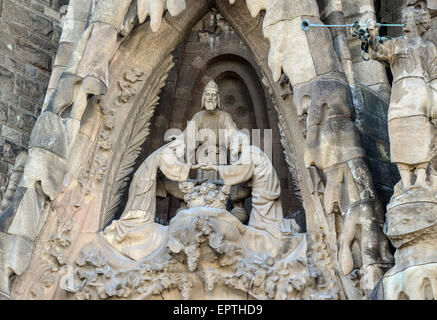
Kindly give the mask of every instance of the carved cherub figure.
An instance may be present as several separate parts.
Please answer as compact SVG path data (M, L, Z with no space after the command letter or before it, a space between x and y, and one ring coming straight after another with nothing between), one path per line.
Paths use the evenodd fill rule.
M393 74L392 94L388 114L388 123L390 143L391 161L397 164L401 176L403 190L414 188L420 188L427 187L427 167L436 154L435 143L436 127L431 123L435 107L432 100L430 82L437 78L436 66L437 50L433 43L422 38L423 33L429 28L430 16L428 12L414 7L406 7L401 14L404 25L404 36L381 43L377 40L378 32L376 22L370 22L369 29L371 35L370 52L372 59L388 62ZM413 186L413 173L416 173L416 180Z

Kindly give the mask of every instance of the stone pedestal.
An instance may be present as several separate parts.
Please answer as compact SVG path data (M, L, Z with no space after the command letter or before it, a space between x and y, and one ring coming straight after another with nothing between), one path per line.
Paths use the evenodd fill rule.
M411 299L434 299L437 295L437 195L429 189L411 189L397 197L393 198L388 207L385 233L389 238L396 249L395 257L396 265L383 276L384 299L390 300Z

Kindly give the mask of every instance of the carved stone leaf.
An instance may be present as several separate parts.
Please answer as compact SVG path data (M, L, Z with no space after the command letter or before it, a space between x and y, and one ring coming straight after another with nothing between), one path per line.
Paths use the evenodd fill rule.
M280 141L282 146L284 150L285 160L288 166L291 176L292 182L296 189L295 194L299 200L303 202L301 190L302 190L301 185L301 178L298 170L296 164L296 156L294 151L287 141L286 138L284 129L285 127L285 121L282 115L278 113L279 118L278 125L281 137Z
M159 100L159 94L161 89L164 85L169 72L174 65L172 56L170 56L163 64L159 70L157 70L155 78L149 80L151 84L146 91L144 95L145 98L144 103L137 111L133 119L133 124L131 130L127 130L120 143L122 156L119 166L114 175L111 184L112 187L107 209L104 215L103 224L105 226L109 224L114 218L117 211L118 211L121 200L127 188L130 174L132 173L136 161L140 153L142 144L145 142L150 131L149 129L151 117L152 117Z

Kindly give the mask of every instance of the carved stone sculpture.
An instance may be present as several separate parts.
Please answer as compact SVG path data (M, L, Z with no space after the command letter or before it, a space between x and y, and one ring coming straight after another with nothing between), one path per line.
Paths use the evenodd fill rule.
M378 29L370 25L371 34L373 39L371 55L373 59L389 62L394 77L393 82L392 94L388 117L391 152L391 160L397 164L402 180L402 189L407 190L412 187L423 188L428 185L426 171L430 161L435 155L434 138L436 127L431 123L432 101L430 93L429 83L436 75L432 69L437 57L437 50L434 44L421 38L421 36L429 26L429 14L425 11L409 8L403 10L403 19L405 24L403 37L381 43L377 39ZM413 172L417 177L413 184ZM404 146L409 146L407 150Z
M378 30L373 22L369 27L372 38L371 55L373 59L389 62L394 77L392 93L388 116L389 135L391 146L391 161L397 164L402 179L395 188L395 192L387 208L385 233L389 238L396 249L395 257L396 265L384 275L384 279L379 290L381 296L386 299L431 299L436 297L431 289L436 280L436 266L435 245L432 244L436 236L435 228L437 219L437 203L434 198L436 186L434 162L436 154L436 137L435 116L436 102L433 88L436 78L437 49L433 43L422 38L423 33L428 29L430 20L429 12L411 7L403 9L404 36L383 42L378 39Z
M221 103L218 85L212 79L205 87L202 99L202 110L194 115L190 122L195 126L189 125L185 131L185 135L187 140L188 150L188 155L194 155L194 149L197 149L196 154L201 157L202 162L207 162L211 164L216 164L220 161L227 161L227 159L218 159L219 153L226 149L231 137L238 129L231 116L228 112L221 110ZM199 170L197 178L202 178L217 179L216 175ZM193 145L192 141L199 142Z
M69 272L60 280L60 287L80 299L102 299L116 297L148 299L156 295L164 295L168 298L180 297L184 299L197 298L203 294L226 298L241 298L244 294L260 299L281 299L316 296L317 292L315 284L322 275L315 266L307 270L306 257L306 239L303 234L291 234L291 220L284 219L280 199L279 179L267 155L258 148L244 144L246 136L240 133L233 135L230 152L237 160L231 165L200 164L193 166L182 162L185 149L184 139L178 138L154 152L146 159L135 174L129 193L129 198L122 216L100 233L96 242L87 244L82 250L80 257L76 259L73 273ZM178 181L187 208L180 210L167 227L153 222L158 184L157 175L158 168L169 179ZM225 208L232 187L250 180L252 188L252 210L248 226L244 225ZM192 181L187 181L190 168L218 171L225 184L221 187L210 181L198 186Z
M376 197L370 173L354 126L350 89L337 55L343 48L334 48L330 33L322 28L305 33L299 26L304 17L317 24L326 1L246 0L104 0L93 2L83 32L50 100L39 118L32 134L22 180L9 207L0 217L0 292L9 297L11 276L23 274L31 260L35 239L45 247L33 255L31 269L20 279L29 279L41 260L51 260L37 277L39 283L26 293L20 291L26 284L21 283L14 295L45 297L45 290L53 292L46 297L90 299L124 298L145 299L151 298L326 299L345 298L346 287L351 284L364 291L372 290L392 261L382 230L382 210ZM283 142L291 150L287 162L297 170L308 219L308 234L290 233L292 221L283 218L278 177L270 161L258 148L237 143L232 148L237 159L232 163L215 166L216 160L201 166L193 166L177 161L177 154L192 141L180 139L153 153L138 170L131 185L128 202L122 216L101 232L117 211L141 146L147 138L149 122L170 65L170 53L198 19L214 4L219 10L239 8L226 14L251 46L255 59L262 67L283 126ZM387 233L397 248L406 247L399 266L406 266L408 259L425 262L434 261L433 231L435 218L433 204L421 207L418 222L424 242L403 238L411 229L397 228L399 221L413 220L416 208L408 206L421 191L423 199L435 201L424 188L389 206ZM216 84L210 83L205 90L202 109L193 119L197 130L208 128L219 137L219 129L229 129L228 138L238 129L231 117L221 109ZM154 223L156 197L166 192L186 201L167 227ZM252 211L248 226L227 211L229 198L239 203L252 194ZM430 179L425 183L432 185L434 157L427 158L429 150L421 148L412 162L418 172L420 186L424 171L422 159L431 163ZM437 99L435 59L426 66L430 78L427 84L434 106ZM199 177L216 180L219 172L224 181L208 181L198 186L188 178L189 168L198 170ZM302 136L290 97L292 92L300 116L307 115L306 136ZM117 111L110 107L115 101L126 116L123 120L126 130L117 128ZM145 43L161 56L153 61L144 53ZM142 72L121 74L127 61ZM169 151L174 164L168 168L162 161L165 150ZM430 108L430 119L437 119L435 108ZM386 282L388 288L395 288L399 282ZM171 181L158 179L158 170ZM422 251L428 254L428 261L420 260ZM157 32L161 27L166 33L150 35L150 31ZM346 297L363 297L368 291ZM432 127L424 125L416 135ZM99 100L103 95L106 105L100 106ZM216 141L214 147L229 147ZM414 269L409 269L408 277L414 277ZM282 88L275 82L283 78ZM81 158L87 152L95 155ZM90 131L80 137L81 130ZM211 144L206 143L206 155ZM137 116L141 121L130 121ZM144 25L134 28L137 22Z
M135 174L129 192L129 198L124 211L119 220L113 221L111 225L106 228L103 233L104 239L121 253L135 260L143 258L153 252L156 247L159 247L165 236L165 227L155 223L154 222L156 207L156 195L159 194L164 197L161 185L161 190L156 190L160 185L157 179L157 174L158 168L168 179L176 181L183 181L187 180L191 165L187 164L177 159L184 156L185 150L184 140L176 139L153 153L145 160Z
M238 155L238 160L229 166L211 166L203 167L217 170L224 181L225 185L237 185L251 180L252 209L249 220L249 226L267 231L271 236L279 238L283 237L283 234L290 234L290 226L286 227L283 215L280 199L281 190L278 177L271 162L265 153L257 147L249 145L243 141L248 138L242 134L238 134L233 137L231 144L231 155Z
M358 271L362 290L370 291L387 268L391 266L392 260L387 241L382 233L383 215L382 208L376 197L370 172L364 160L365 154L360 145L360 140L357 130L354 126L352 120L354 113L350 107L352 98L349 91L344 83L327 78L319 80L298 89L294 98L298 107L298 114L306 118L306 139L305 164L310 169L317 191L322 197L325 211L338 240L338 261L345 276L351 276Z

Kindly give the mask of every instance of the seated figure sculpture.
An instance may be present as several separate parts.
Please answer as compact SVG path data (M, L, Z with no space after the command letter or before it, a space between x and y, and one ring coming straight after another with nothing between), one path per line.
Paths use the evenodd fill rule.
M228 147L229 140L238 129L230 114L228 112L221 110L221 103L218 84L212 79L205 87L202 98L202 105L201 110L194 115L184 133L187 140L188 155L195 155L193 148L196 149L196 153L202 157L203 162L210 164L215 164L225 159L217 159L218 151L222 151ZM198 170L197 178L201 179L204 178L212 180L217 178L215 172L207 172L202 170ZM194 145L190 142L197 141Z
M60 285L63 289L82 297L92 292L95 297L105 298L122 294L126 297L146 298L158 292L172 299L181 296L195 299L211 293L217 288L214 294L240 298L248 295L261 299L277 297L282 299L301 294L303 287L313 285L305 267L306 239L304 235L291 232L291 220L284 219L280 198L281 194L279 179L268 156L258 147L250 146L247 136L239 132L230 115L219 110L218 87L213 81L206 86L202 103L204 109L193 117L196 131L196 141L203 141L199 135L202 129L210 129L215 135L225 131L225 140L203 140L204 144L230 149L230 165L198 159L198 164L193 165L184 157L190 155L188 130L151 154L141 165L134 175L129 191L128 201L120 218L114 221L92 242L82 248L74 278ZM167 226L155 223L156 197L169 194L181 200L181 206ZM241 218L234 213L237 203L251 196L252 208L248 225L244 225ZM266 274L268 285L257 281L250 289L244 276L259 268L269 270ZM190 170L198 170L197 179L189 179ZM137 277L142 281L143 289L132 283ZM197 290L185 291L185 282ZM229 210L229 200L234 201L234 209ZM196 142L194 152L202 147ZM137 288L123 290L124 286ZM112 270L104 274L100 270Z

